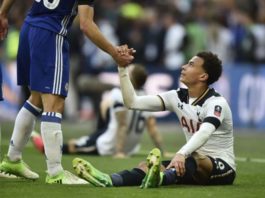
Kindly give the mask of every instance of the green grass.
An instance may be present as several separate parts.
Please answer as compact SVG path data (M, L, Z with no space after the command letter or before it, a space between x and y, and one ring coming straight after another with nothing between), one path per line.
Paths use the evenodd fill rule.
M44 183L46 174L45 172L46 168L45 157L37 152L30 143L25 149L23 153L23 158L32 168L32 169L40 174L40 179L34 182L25 180L13 180L0 178L0 198L23 197L51 198L55 197L72 198L76 197L97 198L132 198L137 197L152 198L161 197L165 198L174 197L182 198L189 197L196 197L200 198L207 197L230 197L246 198L253 197L265 197L265 163L243 162L237 162L237 177L234 185L230 186L184 186L184 185L165 187L161 187L156 189L141 189L137 187L105 188L96 188L92 186L48 185ZM114 159L110 157L97 157L81 156L88 160L98 168L103 171L109 173L120 171L126 169L131 169L141 161L145 160L146 153L153 147L151 142L147 135L144 135L141 153L128 159ZM264 143L265 137L265 133L245 130L244 132L235 132L235 152L238 157L257 158L265 158L265 148ZM184 142L184 136L179 132L174 132L174 130L179 131L180 129L174 126L163 125L161 128L166 150L174 153ZM94 127L90 124L82 124L64 123L63 126L65 140L85 134ZM2 123L2 155L7 152L8 144L12 130L12 124L8 123ZM63 167L72 172L71 160L77 155L67 156L63 156Z

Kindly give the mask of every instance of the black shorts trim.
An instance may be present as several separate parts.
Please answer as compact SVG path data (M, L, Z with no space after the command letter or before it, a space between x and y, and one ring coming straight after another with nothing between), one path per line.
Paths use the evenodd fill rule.
M223 160L219 158L213 158L209 156L208 156L211 161L213 165L213 168L208 185L229 185L233 184L236 174L235 170L228 164Z

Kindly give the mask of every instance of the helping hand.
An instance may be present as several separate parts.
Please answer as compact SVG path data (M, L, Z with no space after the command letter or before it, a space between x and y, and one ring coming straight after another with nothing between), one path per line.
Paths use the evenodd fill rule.
M133 55L136 51L132 48L129 49L127 45L120 45L122 46L117 46L116 48L116 52L115 56L113 56L114 59L118 65L118 66L122 67L126 67L127 66L133 61L134 57Z

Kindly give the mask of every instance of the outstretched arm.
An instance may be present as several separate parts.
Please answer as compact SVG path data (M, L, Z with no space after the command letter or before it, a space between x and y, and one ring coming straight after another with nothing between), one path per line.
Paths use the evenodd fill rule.
M120 82L122 93L123 98L125 106L130 109L134 109L150 111L163 111L163 104L160 98L161 97L159 97L155 95L137 96L135 92L134 88L130 80L128 69L127 67L118 67Z
M80 28L85 35L96 45L101 49L111 55L116 62L117 64L121 64L123 66L128 65L133 59L132 53L133 49L128 49L129 53L125 54L120 52L125 50L121 49L123 47L116 47L111 44L104 36L101 32L98 27L94 22L93 20L94 14L94 8L88 5L79 5L78 8L79 17L80 21Z
M8 21L7 16L9 12L9 11L13 4L15 0L4 0L2 3L0 10L0 39L3 40L6 36L8 32Z

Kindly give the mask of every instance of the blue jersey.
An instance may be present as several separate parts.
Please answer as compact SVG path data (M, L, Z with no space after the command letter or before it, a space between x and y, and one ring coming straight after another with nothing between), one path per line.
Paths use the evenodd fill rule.
M75 17L77 13L77 8L78 4L84 4L88 5L93 6L95 0L41 0L35 0L25 20L25 22L31 24L29 25L35 26L49 30L57 33L61 35L66 36L68 31L72 24L73 20Z

